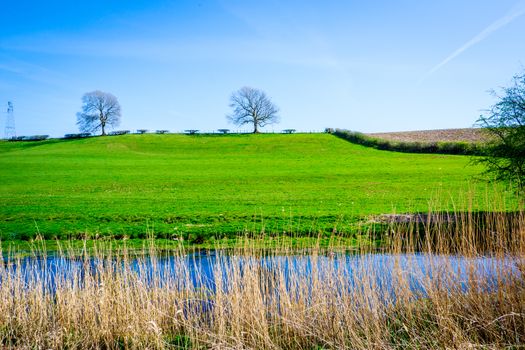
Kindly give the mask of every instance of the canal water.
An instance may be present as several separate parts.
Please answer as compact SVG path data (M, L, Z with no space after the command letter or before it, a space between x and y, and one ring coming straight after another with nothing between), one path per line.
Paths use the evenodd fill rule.
M494 289L504 276L520 274L519 264L523 263L519 258L471 257L435 255L419 253L407 254L374 254L287 255L249 256L237 255L221 251L202 251L190 254L161 257L121 258L101 258L31 257L10 261L4 260L4 264L0 271L0 283L9 283L9 278L17 278L24 281L28 289L39 285L47 293L53 293L58 285L74 285L82 289L87 280L96 282L99 275L110 273L132 275L136 281L150 287L202 290L212 293L219 287L226 291L229 286L255 274L267 286L275 285L276 281L284 285L288 291L299 285L306 286L323 283L347 292L353 289L369 287L380 291L389 298L395 298L395 294L400 284L414 292L424 296L429 288L438 284L443 288L454 288L466 291L468 287L478 283L485 289Z

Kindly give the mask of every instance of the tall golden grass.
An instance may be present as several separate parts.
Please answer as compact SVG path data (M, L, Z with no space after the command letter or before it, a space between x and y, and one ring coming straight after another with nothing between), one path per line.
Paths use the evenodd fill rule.
M132 254L124 248L117 252L102 246L92 254L65 248L57 257L71 263L67 269L44 269L41 263L46 257L45 246L37 249L38 256L23 259L8 251L0 269L0 347L28 349L182 349L186 348L249 349L366 349L507 348L525 346L525 217L523 212L478 214L469 211L464 213L446 214L433 213L407 223L392 222L379 256L366 243L355 256L348 256L335 237L331 248L311 247L294 251L284 246L279 251L260 249L260 242L246 240L242 247L228 251L218 249L209 261L216 286L210 289L206 274L191 275L196 263L193 253L181 247L168 254L173 263L171 273L165 274L164 256L152 242L139 254ZM378 269L377 256L389 261L385 269ZM340 262L346 259L359 262L349 265ZM454 262L462 258L461 268Z

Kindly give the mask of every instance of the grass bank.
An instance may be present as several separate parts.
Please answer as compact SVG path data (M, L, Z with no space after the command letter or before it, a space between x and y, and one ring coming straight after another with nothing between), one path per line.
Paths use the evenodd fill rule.
M47 240L38 237L30 240L20 240L0 241L0 249L4 258L15 255L19 257L44 256L60 256L65 250L80 255L93 257L101 251L110 252L117 255L124 250L131 255L141 255L149 246L154 245L157 253L163 253L181 249L196 251L207 251L219 249L223 250L234 251L247 245L254 249L265 251L271 250L275 252L285 247L284 251L309 249L316 247L323 249L336 248L350 251L357 251L364 246L380 248L383 242L379 236L374 239L370 234L362 233L351 236L332 235L320 236L312 236L266 235L262 233L254 233L250 235L227 237L216 239L211 237L201 242L187 241L180 239L164 239L151 237L144 239L118 239L107 237L99 239Z
M472 179L482 169L470 165L467 157L430 154L407 154L381 151L353 144L328 134L306 134L280 135L262 134L253 135L130 135L69 140L50 140L38 142L0 142L0 237L3 241L20 239L27 240L39 235L47 239L96 238L107 237L136 239L147 237L152 231L157 237L169 239L179 237L198 243L212 238L234 237L247 232L257 232L277 234L329 235L333 232L354 234L370 215L398 212L426 211L429 200L436 197L448 198L445 210L456 209L460 194L471 188L478 200L485 196L485 185Z

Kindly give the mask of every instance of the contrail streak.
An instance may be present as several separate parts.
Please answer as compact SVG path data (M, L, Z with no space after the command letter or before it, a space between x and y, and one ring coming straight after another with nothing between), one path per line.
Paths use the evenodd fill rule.
M500 18L491 24L474 37L452 53L442 61L427 72L420 81L421 84L424 80L458 56L466 50L485 39L494 32L510 23L519 17L525 14L525 1L522 1L517 4L504 16Z

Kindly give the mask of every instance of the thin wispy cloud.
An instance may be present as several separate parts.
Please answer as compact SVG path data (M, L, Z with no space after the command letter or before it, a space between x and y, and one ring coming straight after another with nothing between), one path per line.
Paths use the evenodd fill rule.
M223 9L240 21L256 35L253 39L268 47L264 51L268 53L270 61L281 61L286 64L293 64L306 67L310 65L332 69L345 70L345 65L335 52L328 37L311 19L311 12L315 11L303 3L300 10L295 9L292 13L281 1L266 1L260 11L255 11L245 2L220 1Z
M33 37L5 40L0 44L0 48L17 52L26 52L67 56L134 59L158 62L209 60L229 62L252 62L271 63L329 69L339 69L342 63L335 57L315 47L310 47L308 39L301 42L278 41L271 38L249 38L223 37L186 39L168 38L155 38L95 39L88 36L58 36L52 39L35 36Z
M32 81L39 82L51 85L60 85L67 80L67 77L60 73L40 65L6 56L0 54L0 74L5 73Z
M0 71L4 71L6 72L18 74L22 73L22 70L16 67L14 67L10 65L2 63L0 63Z
M488 26L471 39L464 44L427 72L420 81L419 83L421 83L437 71L468 49L484 40L496 31L509 24L518 18L525 14L525 1L520 1L505 15Z

